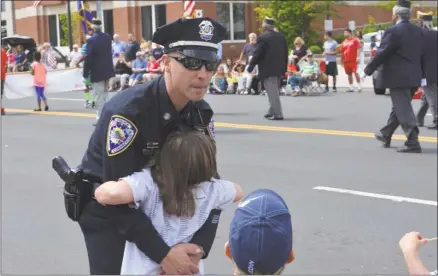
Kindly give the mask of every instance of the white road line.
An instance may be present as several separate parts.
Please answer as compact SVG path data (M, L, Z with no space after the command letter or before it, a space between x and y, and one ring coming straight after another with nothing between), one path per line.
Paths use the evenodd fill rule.
M47 98L50 100L54 100L69 101L79 101L84 102L84 99L80 99L68 98Z
M312 188L315 190L319 190L333 192L348 194L356 195L360 196L376 198L390 200L397 202L404 202L420 204L424 205L437 206L437 202L436 201L432 201L412 198L405 197L395 196L380 194L365 192L350 190L335 188L319 186Z

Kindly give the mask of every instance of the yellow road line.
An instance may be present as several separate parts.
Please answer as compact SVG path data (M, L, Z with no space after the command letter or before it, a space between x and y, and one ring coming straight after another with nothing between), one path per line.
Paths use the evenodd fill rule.
M220 122L215 122L215 126L218 127L241 129L259 130L270 131L284 132L303 133L316 134L329 135L342 136L357 137L374 138L374 133L353 131L330 130L326 129L298 128L289 127L273 126L259 125L239 124ZM31 110L19 109L6 109L6 112L15 113L32 113L38 115L62 116L73 117L80 117L95 118L95 114L89 113L63 112L54 111L42 112L35 112ZM424 136L420 136L419 139L422 142L428 142L437 143L438 140L437 137ZM394 135L391 139L398 140L404 140L407 138L403 135Z

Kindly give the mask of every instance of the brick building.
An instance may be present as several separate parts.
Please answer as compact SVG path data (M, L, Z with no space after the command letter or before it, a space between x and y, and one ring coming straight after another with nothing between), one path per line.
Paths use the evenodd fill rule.
M133 33L138 40L144 39L150 40L156 28L181 16L183 12L183 1L102 1L104 31L110 34L118 33L124 41L129 33ZM14 33L33 37L39 43L48 42L57 47L67 46L61 38L64 32L60 22L64 19L67 11L66 1L53 1L43 0L37 7L33 6L34 1L7 1L1 0L2 6L1 18L2 22L2 35L10 35ZM228 38L223 44L224 56L237 56L242 48L249 33L254 32L258 33L259 26L254 9L257 5L254 1L196 1L196 9L202 10L204 16L209 16L223 23L229 30ZM391 12L383 10L376 6L374 1L345 1L345 5L338 5L330 7L338 13L333 19L333 29L348 27L348 21L355 20L358 27L368 23L368 15L372 15L377 22L388 22L391 18ZM415 3L422 6L429 5L436 7L436 1L420 1ZM315 29L323 30L323 17L313 24ZM77 11L76 1L71 0L71 12ZM95 1L89 1L91 10L95 11L96 7ZM78 24L72 28L79 28ZM79 38L74 39L78 42Z

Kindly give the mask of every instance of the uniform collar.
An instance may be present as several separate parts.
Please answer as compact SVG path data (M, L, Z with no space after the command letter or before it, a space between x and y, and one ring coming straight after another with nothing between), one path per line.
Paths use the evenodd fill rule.
M160 76L159 85L159 103L160 109L159 109L162 125L166 126L168 124L173 121L183 120L183 117L188 117L192 106L193 106L193 102L191 100L179 113L176 109L168 94L168 92L166 88L164 76Z

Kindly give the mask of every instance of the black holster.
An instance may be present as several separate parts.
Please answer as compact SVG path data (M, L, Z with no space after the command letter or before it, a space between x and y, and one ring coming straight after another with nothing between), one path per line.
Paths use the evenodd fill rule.
M64 204L66 212L69 218L74 221L78 221L83 210L86 205L91 201L92 197L92 190L93 184L84 179L82 169L71 169L63 158L57 155L52 161L52 166L53 168L65 183L64 188L63 194L64 198Z

